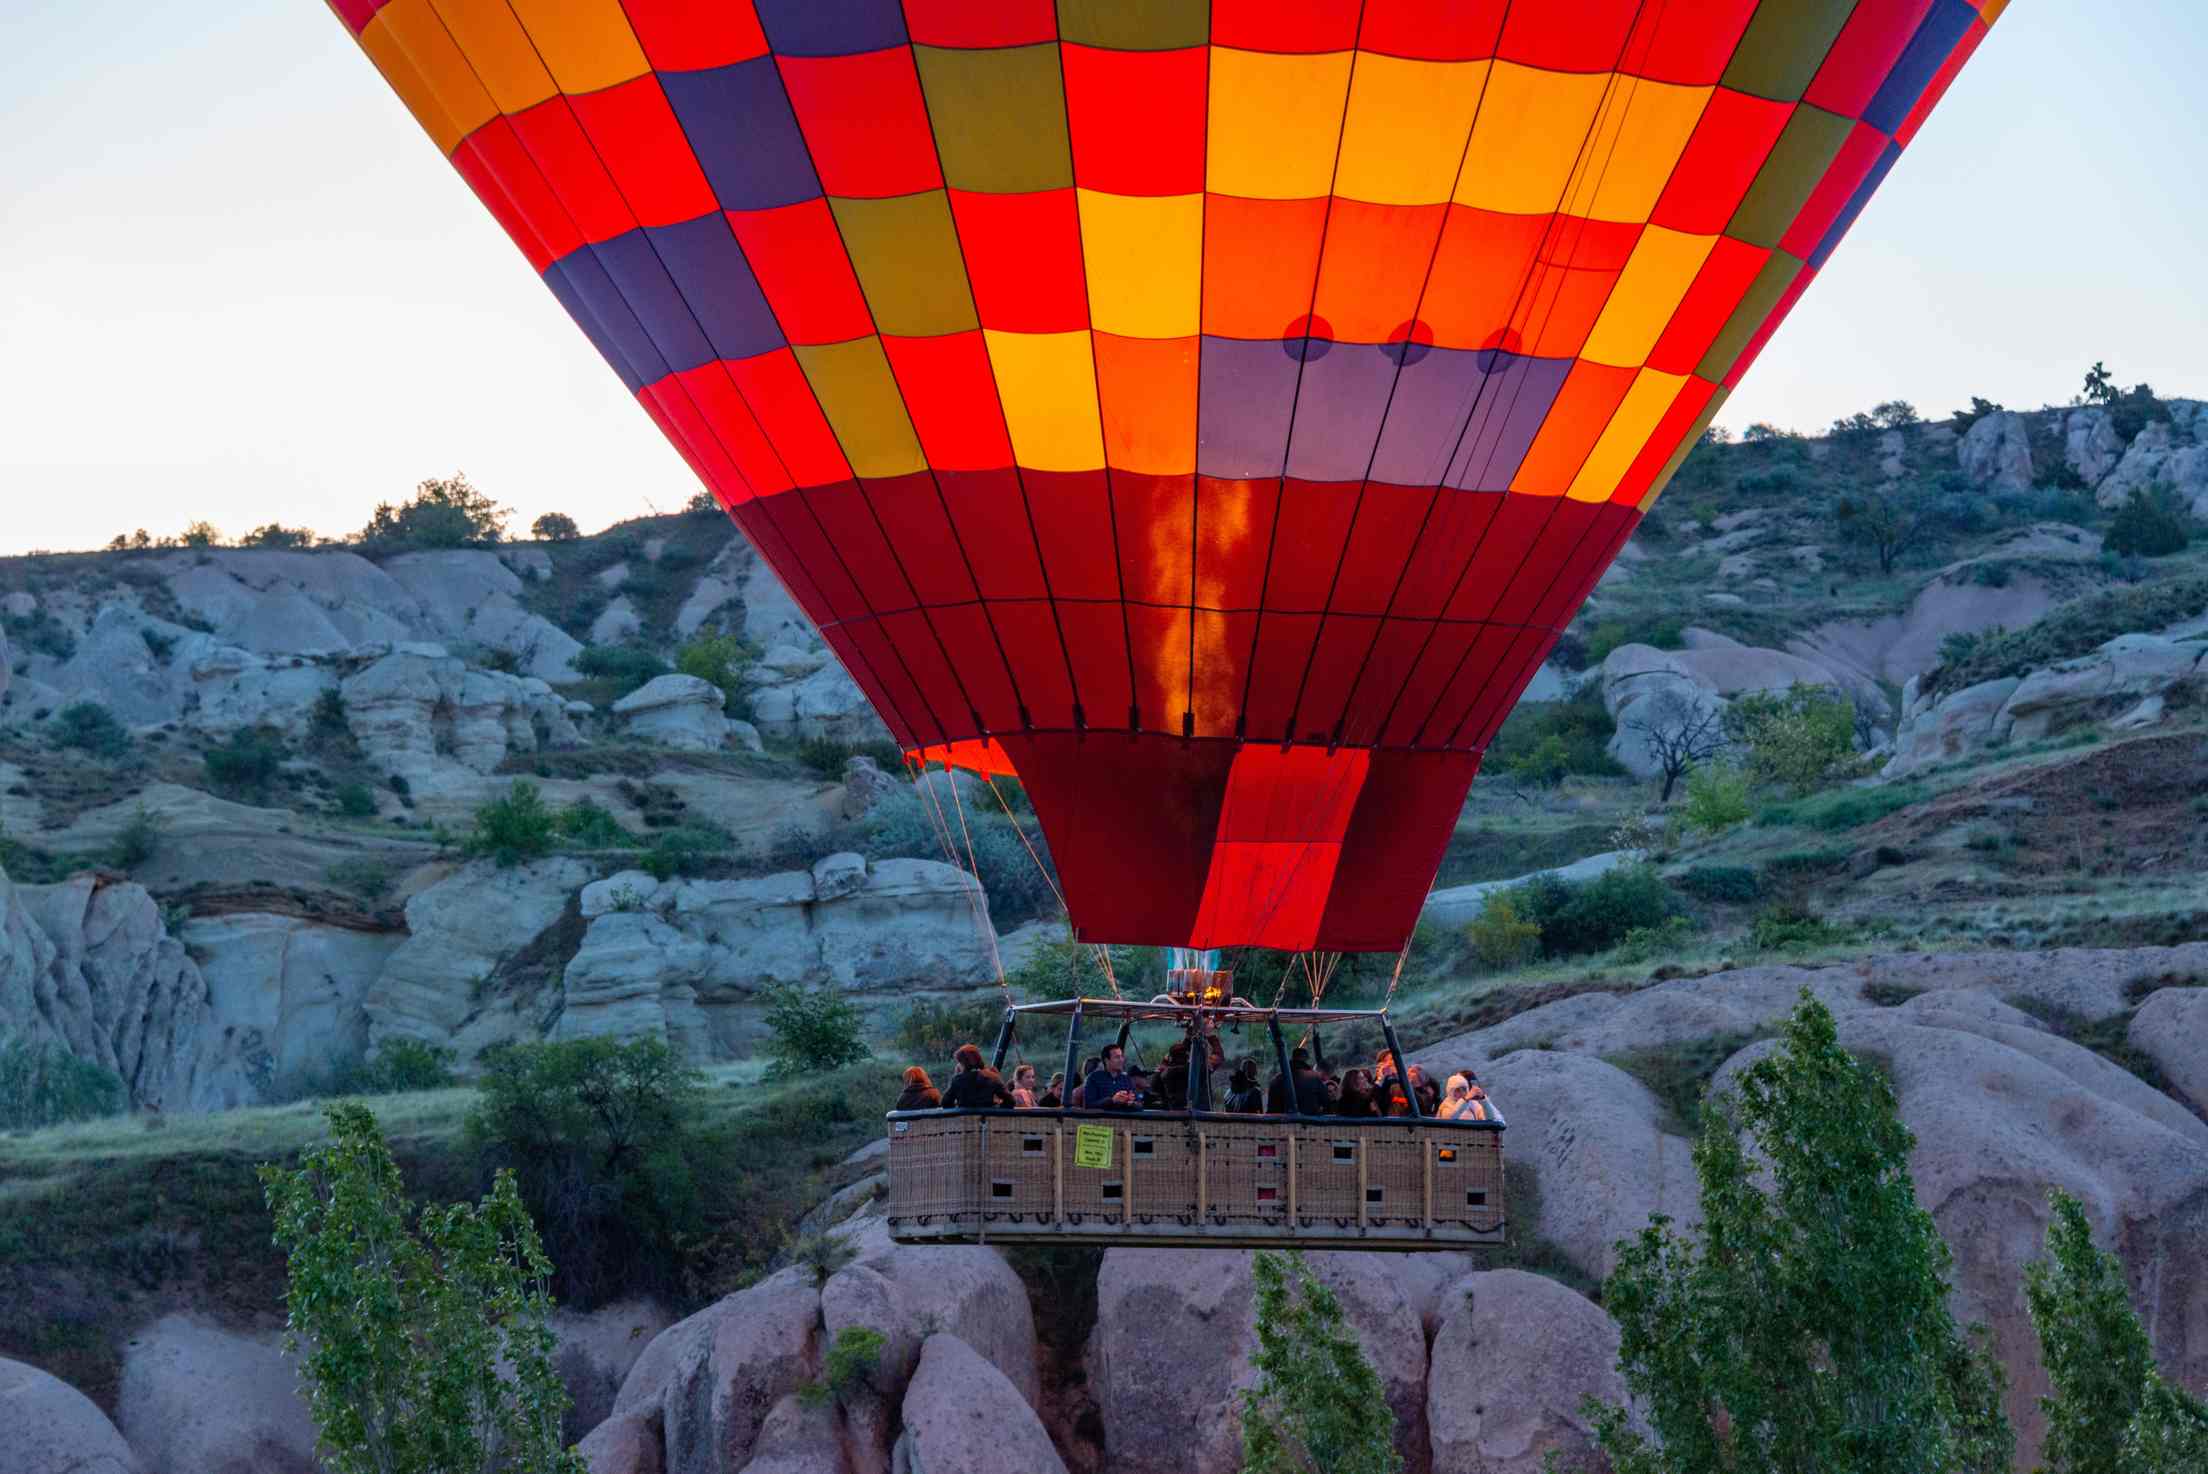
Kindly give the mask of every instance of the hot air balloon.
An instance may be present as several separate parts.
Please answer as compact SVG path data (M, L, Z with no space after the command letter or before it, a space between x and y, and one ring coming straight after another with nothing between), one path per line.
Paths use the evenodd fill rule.
M330 0L340 19L607 362L778 573L913 761L1020 777L1049 840L1076 935L1094 942L1384 952L1405 946L1485 746L1579 605L1978 45L2006 0L595 0ZM1259 1241L1317 1223L1410 1247L1500 1237L1500 1135L1447 1141L1334 1127L1326 1141L1214 1123L1185 1141L1066 1121L1030 1133L892 1120L903 1168L892 1174L899 1237L1080 1236L1084 1219L1171 1241ZM1157 1017L1238 1012L1202 964ZM1340 1022L1266 1012L1283 1076L1280 1024Z

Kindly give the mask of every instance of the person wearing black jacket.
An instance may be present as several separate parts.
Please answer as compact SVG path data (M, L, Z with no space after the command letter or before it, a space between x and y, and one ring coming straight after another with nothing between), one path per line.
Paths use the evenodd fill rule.
M1015 1104L1012 1095L996 1071L988 1067L978 1046L968 1042L957 1050L953 1058L960 1068L943 1094L942 1103L945 1108L970 1109L1012 1108Z
M1305 1116L1322 1116L1329 1113L1324 1080L1312 1067L1310 1055L1299 1047L1291 1054L1290 1065L1298 1111ZM1273 1114L1288 1114L1288 1098L1283 1081L1276 1075L1269 1086L1266 1102L1266 1112Z
M1259 1084L1258 1068L1254 1058L1245 1057L1236 1066L1230 1080L1225 1102L1225 1110L1230 1113L1258 1114L1263 1111L1265 1103Z

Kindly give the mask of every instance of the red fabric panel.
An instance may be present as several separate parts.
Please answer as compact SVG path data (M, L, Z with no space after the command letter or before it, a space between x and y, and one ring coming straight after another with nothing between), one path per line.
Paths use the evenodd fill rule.
M1844 117L1859 118L1911 40L1934 0L1860 0L1803 96L1805 102Z
M865 480L866 495L891 544L898 550L908 578L923 605L959 604L977 597L964 554L947 517L933 477L925 470L895 477Z
M1500 58L1543 69L1586 73L1611 71L1619 62L1642 0L1582 0L1574 5L1520 5L1512 8L1506 18L1497 51Z
M1538 533L1513 567L1496 566L1495 580L1503 587L1486 618L1513 626L1537 624L1537 613L1585 532L1609 505L1556 498Z
M754 493L678 374L670 376L640 391L639 398L644 408L699 476L727 506L748 500Z
M751 0L722 0L711 6L700 6L693 0L622 0L622 7L651 65L659 71L686 71L716 68L761 55L768 49Z
M1375 690L1371 695L1381 706L1384 742L1402 747L1420 740L1421 729L1483 627L1472 623L1428 624L1425 642L1398 691Z
M1727 236L1719 236L1664 332L1650 352L1647 366L1662 373L1687 374L1698 366L1772 253Z
M556 195L560 205L583 240L598 243L636 227L636 221L564 96L556 96L509 117L515 134ZM684 155L695 166L694 156L685 148Z
M568 98L585 132L637 222L650 228L695 219L716 209L718 203L655 75L645 75L603 90Z
M993 599L1040 599L1045 595L1044 583L1021 492L1019 473L1009 469L977 471L938 470L936 479L959 540L972 562L982 597Z
M1708 235L1723 231L1792 114L1792 104L1755 98L1720 87L1713 93L1652 214L1650 223L1684 233Z
M552 262L580 247L583 237L505 117L493 119L460 142L451 157L454 166L540 274Z
M1237 49L1291 53L1314 53L1346 50L1355 45L1376 46L1369 28L1360 44L1358 30L1360 7L1356 0L1213 0L1211 11L1211 40L1214 45Z
M1407 566L1435 495L1431 488L1368 483L1354 518L1331 608L1337 611L1378 614L1388 610L1390 599Z
M1054 0L995 0L989 5L976 5L970 0L904 0L905 17L912 42L923 45L962 48L1004 47L1040 43L1054 39L1057 33Z
M1542 656L1556 643L1553 632L1526 629L1515 633L1480 693L1447 734L1447 743L1453 747L1476 742L1482 733L1491 734L1511 710L1538 667Z
M773 446L796 486L826 486L852 474L840 446L794 356L787 348L749 359L726 363L727 371L760 424L773 426Z
M1066 657L1059 640L1057 617L1050 605L1041 601L991 604L990 611L1029 717L1034 726L1068 731L1073 725L1073 693Z
M1338 552L1347 537L1357 491L1357 483L1314 482L1291 478L1282 482L1271 564L1263 606L1270 610L1316 611L1325 607Z
M1261 745L1240 747L1229 770L1212 859L1192 935L1193 946L1255 945L1306 951L1314 945L1344 836L1366 777L1371 755L1361 750L1282 749Z
M1183 195L1204 190L1208 55L1206 47L1159 51L1106 50L1066 42L1060 50L1076 184L1080 187L1123 195Z
M1271 480L1251 481L1203 477L1197 478L1197 580L1199 605L1244 611L1258 607L1262 599L1266 557L1271 544L1281 482ZM1246 639L1234 648L1245 649Z
M754 504L765 508L788 551L789 562L803 569L818 589L827 617L815 621L825 625L865 617L866 605L832 544L827 540L808 505L806 492L795 491L758 499Z
M1115 555L1116 538L1107 495L1107 475L1103 472L1049 472L1026 469L1021 471L1051 594L1059 600L1119 600L1120 584Z
M1634 461L1621 478L1612 498L1612 506L1636 507L1715 391L1716 386L1697 376L1690 376Z
M389 0L329 0L332 10L353 34L357 36Z
M1723 386L1729 390L1736 387L1768 341L1819 272L1814 268L1805 266L1782 296L1762 325L1744 348L1723 381Z
M1672 6L1644 6L1626 50L1625 69L1648 79L1686 85L1713 85L1722 75L1760 0L1696 0L1691 13Z
M1503 596L1510 581L1520 576L1522 562L1551 511L1551 503L1561 499L1513 494L1505 494L1478 548L1473 564L1455 590L1446 614L1449 619L1486 620Z
M1470 575L1475 559L1492 522L1507 499L1504 493L1443 490L1406 570L1403 586L1396 599L1395 612L1400 615L1429 618L1439 616L1458 588Z
M731 506L730 513L745 535L773 566L788 591L806 615L818 626L832 621L832 613L806 569L782 536L774 518L760 499Z
M902 746L910 746L921 740L923 729L907 719L903 712L890 697L889 688L866 661L858 646L850 637L845 627L823 625L822 634L839 661L882 716L894 739Z
M1378 623L1374 620L1336 615L1325 620L1310 655L1296 720L1297 727L1307 732L1324 732L1330 741L1346 724L1348 699Z
M843 197L883 197L919 193L943 185L933 136L909 45L853 55L820 57L777 56L777 62L789 100L826 194Z
M1496 54L1505 15L1511 8L1507 0L1367 0L1358 44L1362 49L1410 58L1448 61L1485 59Z
M931 742L948 742L952 735L944 719L947 715L963 724L965 716L962 708L954 707L947 712L930 709L897 650L879 623L869 620L839 626L856 658L871 670L894 708L901 714L907 731Z
M766 495L790 489L793 483L790 473L743 396L727 365L715 361L677 375L717 441L728 453L753 495Z
M906 608L916 603L909 583L899 567L897 556L878 525L864 492L855 480L847 480L832 486L813 489L807 494L808 505L854 580L868 609L877 612Z
M1065 654L1070 657L1074 685L1088 726L1099 730L1098 741L1125 740L1103 736L1106 731L1126 732L1132 696L1129 680L1127 635L1122 606L1115 603L1082 603L1060 602L1056 609L1065 634Z
M950 646L932 612L908 611L882 616L876 625L894 648L918 685L928 706L953 735L994 724L974 706L967 670L991 670L1001 687L1004 675L984 629L979 647L963 651ZM997 708L1011 725L1012 704L1006 688Z
M1366 747L1377 742L1388 704L1403 687L1433 626L1424 621L1391 618L1374 627L1370 622L1359 622L1359 632L1369 644L1359 648L1356 658L1360 673L1347 698L1343 742Z
M1394 952L1411 936L1480 760L1475 753L1374 752L1341 851L1341 858L1313 946L1321 950Z
M1195 669L1191 699L1198 736L1226 736L1232 734L1241 709L1246 661L1259 617L1253 612L1216 613L1199 609L1194 618Z
M1190 603L1194 496L1193 477L1156 476L1117 471L1110 477L1110 492L1117 526L1121 529L1121 565L1124 595L1128 601L1183 605Z
M906 407L929 463L941 470L979 470L1011 466L1012 452L997 395L992 365L980 330L931 337L882 337L883 346Z
M1072 332L1089 326L1076 194L1072 188L1018 194L995 194L950 190L949 197L980 323L993 330L1032 333Z
M1251 654L1248 681L1246 733L1249 740L1278 742L1290 736L1289 722L1319 621L1317 614L1266 614L1254 623L1254 647ZM1326 741L1323 732L1315 740ZM1308 732L1293 734L1309 738Z
M826 199L815 198L775 209L728 212L728 221L789 342L808 345L844 342L873 333L873 320L849 262Z

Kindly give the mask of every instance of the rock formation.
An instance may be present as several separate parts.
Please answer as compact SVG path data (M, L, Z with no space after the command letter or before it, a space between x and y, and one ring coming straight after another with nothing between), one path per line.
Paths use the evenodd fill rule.
M144 1469L121 1434L90 1399L52 1376L20 1362L0 1358L0 1440L11 1474L144 1474Z
M180 1316L170 1316L142 1330L126 1350L117 1408L117 1423L149 1474L321 1474L316 1452L317 1430L297 1379L297 1369L275 1345Z
M1956 450L1961 471L1973 481L2002 490L2028 490L2033 482L2034 469L2028 433L2023 417L2014 411L1998 410L1980 417L1964 435Z

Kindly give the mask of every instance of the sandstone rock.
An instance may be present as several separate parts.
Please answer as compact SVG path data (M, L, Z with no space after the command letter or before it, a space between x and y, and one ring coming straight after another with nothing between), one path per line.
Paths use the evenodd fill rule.
M885 804L911 801L912 784L902 776L885 773L872 758L864 755L854 755L846 760L843 778L843 795L839 809L840 818L853 822L870 817Z
M671 1325L671 1317L662 1307L647 1301L625 1301L586 1313L556 1310L549 1323L556 1340L555 1365L572 1403L563 1425L563 1437L571 1444L581 1439L584 1433L608 1422L623 1384L650 1343Z
M0 1359L0 1429L5 1429L7 1467L16 1474L140 1474L141 1466L121 1434L90 1399L42 1371L16 1361Z
M2208 444L2183 444L2170 421L2154 421L2141 430L2114 469L2098 487L2095 498L2101 507L2120 507L2134 491L2166 483L2196 517L2208 516ZM2196 421L2193 435L2196 439L2201 432Z
M1482 911L1490 894L1520 885L1543 876L1552 876L1571 883L1583 883L1622 865L1635 862L1639 857L1637 852L1619 850L1599 853L1550 870L1504 880L1478 882L1437 890L1429 894L1421 914L1421 920L1443 927L1459 927L1476 918Z
M0 707L5 705L14 677L13 673L14 657L5 628L0 628Z
M248 1055L274 1081L296 1079L366 1052L369 1037L363 1001L387 960L406 940L398 933L331 926L291 915L232 913L190 919L178 937L196 960L208 988L209 1003L203 1028L249 1040Z
M1671 710L1690 714L1689 720L1717 709L1729 698L1752 692L1782 692L1798 686L1855 689L1882 711L1885 703L1872 681L1848 681L1824 664L1798 653L1751 647L1728 641L1673 652L1636 644L1622 645L1607 655L1600 669L1603 699L1618 727L1609 745L1612 755L1638 776L1657 777L1661 766L1640 723L1676 720L1662 713Z
M411 1038L454 1049L464 1063L488 1044L510 1037L538 1037L535 1018L516 1009L542 1007L540 1000L484 1000L476 995L477 980L488 979L506 959L557 922L591 873L584 862L555 858L503 870L487 860L471 864L413 898L405 908L410 937L390 958L364 1001L372 1046L391 1038Z
M1973 424L1956 447L1961 470L1974 481L2006 490L2027 490L2031 487L2034 473L2028 434L2022 415L2006 410L1987 414Z
M590 638L592 645L617 645L627 642L639 634L643 628L641 616L631 601L625 595L612 600L592 624Z
M652 1340L629 1374L616 1401L613 1416L649 1418L656 1412L663 1430L665 1465L674 1474L743 1470L771 1410L819 1372L819 1295L807 1269L785 1270L682 1321Z
M2127 1036L2131 1045L2151 1058L2173 1087L2203 1113L2208 1115L2208 987L2168 987L2151 994L2133 1017Z
M759 1430L749 1462L742 1465L744 1474L852 1474L840 1431L838 1410L828 1406L809 1407L794 1393L777 1401Z
M317 1431L297 1379L297 1367L275 1347L174 1314L141 1331L126 1350L117 1405L117 1423L149 1474L318 1474Z
M1905 689L1905 710L1894 740L1894 755L1881 772L1888 779L1903 777L1936 764L1975 754L2007 736L1999 721L2006 704L2021 683L2021 677L2006 677L1966 687L1921 706L1914 700L1915 682Z
M788 684L764 685L752 692L754 719L763 731L802 738L827 737L843 741L869 741L885 739L886 731L858 688L840 665L831 662Z
M156 1104L173 1111L202 1111L246 1104L256 1097L235 1042L205 1027L210 1001L206 981L181 944L166 933L159 908L144 888L85 875L51 887L18 887L0 872L0 1035L54 1044L119 1076L134 1104Z
M1616 1365L1619 1329L1600 1308L1558 1282L1520 1271L1502 1270L1468 1275L1456 1285L1457 1296L1433 1342L1427 1408L1434 1474L1538 1474L1550 1449L1559 1452L1567 1468L1595 1453L1591 1430L1579 1412L1582 1399L1591 1396L1610 1404L1624 1403L1627 1390Z
M1888 479L1896 479L1903 475L1906 468L1905 460L1906 448L1902 432L1898 429L1887 429L1879 435L1876 451L1880 474Z
M903 1403L904 1431L900 1447L900 1466L914 1474L1065 1474L1065 1465L1033 1410L1004 1376L953 1334L939 1333L927 1338Z
M2063 423L2065 462L2089 485L2096 484L2118 464L2125 449L2108 411L2100 407L2081 407L2070 410Z
M571 681L577 678L572 662L583 646L555 626L520 606L523 580L493 554L476 550L450 550L407 554L387 560L383 569L418 601L436 632L450 639L464 639L514 656L526 674L554 681Z
M634 1415L609 1418L599 1424L575 1446L590 1474L665 1474L663 1437L656 1407L650 1415Z
M627 560L620 560L602 569L593 576L593 580L599 588L609 593L619 590L625 585L630 575L630 568Z
M672 674L658 677L613 705L612 711L633 738L681 750L714 751L724 748L728 732L724 694L718 687L700 677Z
M750 721L739 719L730 719L727 724L728 738L741 750L755 754L763 754L765 749L762 737L757 727Z
M2019 572L2000 588L1977 584L1965 572L1946 575L1929 583L1901 614L1875 620L1829 622L1789 642L1788 649L1812 658L1836 672L1856 672L1867 680L1903 683L1938 664L1940 644L1951 634L1981 631L1997 625L2012 629L2022 628L2047 613L2057 596L2046 580ZM2073 557L2097 556L2097 544L2089 539L2063 545ZM2048 546L2035 538L2034 546Z
M1101 1416L1107 1462L1136 1464L1158 1474L1210 1474L1239 1467L1239 1424L1232 1412L1241 1389L1254 1385L1254 1293L1247 1254L1157 1249L1109 1249L1098 1279L1098 1320L1087 1354L1089 1381ZM1395 1256L1323 1251L1307 1255L1311 1267L1340 1296L1347 1321L1380 1375L1397 1427L1407 1474L1428 1474L1430 1453L1426 1432L1426 1350L1423 1336L1406 1332L1423 1320L1425 1307L1412 1299Z
M543 681L472 669L456 657L404 649L391 653L349 678L341 685L354 735L372 766L403 779L417 799L458 793L473 797L509 754L576 745L581 741L564 704Z
M711 970L709 949L649 911L616 912L594 918L580 948L565 971L565 1003L555 1030L556 1038L607 1037L618 1039L661 1038L676 1044L685 1058L699 1060L715 1057L697 1016L696 989Z
M995 1368L1030 1407L1040 1403L1037 1345L1031 1303L1022 1282L997 1249L981 1246L895 1246L880 1218L852 1219L838 1233L853 1249L855 1258L820 1291L824 1334L830 1341L846 1327L872 1327L889 1337L883 1361L900 1379L907 1374L924 1341L936 1331L949 1332Z
M2146 634L2126 634L2107 642L2090 655L2032 672L2012 692L1996 720L1996 733L2016 742L2036 741L2087 720L2121 710L2191 677L2199 668L2208 648L2193 642L2177 642Z

